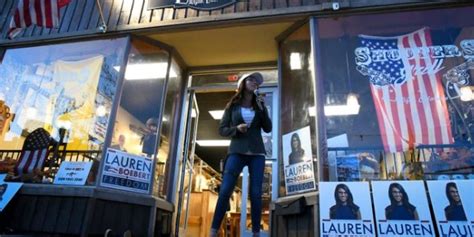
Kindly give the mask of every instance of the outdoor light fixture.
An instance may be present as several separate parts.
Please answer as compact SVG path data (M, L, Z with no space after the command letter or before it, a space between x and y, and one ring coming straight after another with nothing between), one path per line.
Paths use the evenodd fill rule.
M220 120L222 117L224 113L224 110L210 110L212 111L208 111L211 116L216 120Z
M230 144L230 140L197 140L196 142L199 146L206 147L220 147L229 146Z
M125 73L125 80L139 80L158 79L162 79L166 77L166 73L168 68L168 63L136 63L127 65ZM176 72L170 67L170 77L177 77ZM120 67L115 65L114 69L120 72Z
M460 96L460 100L463 101L468 101L473 100L474 96L474 95L470 86L463 86L465 87L461 87L459 91Z
M300 53L291 53L290 56L290 69L293 70L298 70L302 69L302 64L300 56Z

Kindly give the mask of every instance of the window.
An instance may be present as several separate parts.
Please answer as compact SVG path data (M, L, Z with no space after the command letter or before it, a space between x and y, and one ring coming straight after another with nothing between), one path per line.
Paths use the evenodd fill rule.
M56 156L54 164L48 161L41 166L47 166L55 172L62 161L94 161L99 157L104 141L108 125L111 105L116 93L118 79L120 74L114 68L119 67L123 61L128 38L116 38L70 43L10 49L6 51L0 66L0 106L2 111L0 122L0 161L10 160L14 161L18 159L26 137L38 128L43 128L57 141L63 140L59 156L57 150L51 150L50 156ZM92 183L98 167L94 166L88 184ZM52 178L44 181L52 182Z
M318 19L318 30L321 73L324 86L324 110L326 125L328 152L328 158L323 160L324 180L339 181L382 179L463 179L471 177L474 163L473 150L474 121L472 87L474 48L474 23L464 20L474 11L472 7L386 14L363 15L346 17Z

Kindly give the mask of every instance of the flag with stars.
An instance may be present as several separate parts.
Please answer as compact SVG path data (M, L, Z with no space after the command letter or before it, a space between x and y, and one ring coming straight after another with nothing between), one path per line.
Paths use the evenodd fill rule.
M385 151L392 152L406 151L419 145L438 144L451 144L453 141L445 96L439 72L442 68L442 59L435 58L429 47L432 43L429 28L423 28L414 32L404 35L392 37L379 37L363 35L359 36L360 45L370 54L370 60L358 64L357 70L370 80L371 91L376 110L379 127Z

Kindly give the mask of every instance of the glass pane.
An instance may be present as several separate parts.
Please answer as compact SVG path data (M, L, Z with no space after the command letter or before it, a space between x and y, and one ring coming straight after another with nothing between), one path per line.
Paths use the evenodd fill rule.
M164 176L169 180L161 180L165 183L158 183L155 187L163 186L163 190L158 190L158 196L166 196L166 186L168 187L173 184L169 182L176 182L171 180L168 174L172 168L168 166L175 163L170 159L176 159L177 156L173 156L170 152L172 148L172 144L173 134L176 134L176 129L179 125L177 118L179 118L179 107L182 102L182 95L180 92L183 85L183 77L179 66L173 58L170 69L165 101L162 121L161 136L161 140L159 145L158 160L159 163L164 163L166 168Z
M473 147L474 121L472 87L474 48L474 23L463 20L472 14L474 7L448 9L384 14L363 15L331 19L319 19L319 26L321 65L325 91L324 106L329 150L328 159L324 161L324 180L421 179L472 178L472 168L474 164Z
M169 57L167 52L159 47L138 39L132 39L132 43L130 51L124 80L122 93L115 123L111 146L110 148L124 151L131 154L148 157L154 159L158 152L158 136L159 126L164 123L160 113L163 101L168 64ZM158 159L156 166L156 177L163 175L165 164Z
M102 149L109 120L110 108L116 92L117 81L120 74L114 67L120 67L123 59L128 38L118 38L24 48L8 49L0 65L0 143L0 149L12 151L8 153L0 151L0 160L6 159L17 160L27 136L37 129L42 128L47 132L57 141L63 140L58 154L53 147L44 164L40 165L39 169L45 172L43 178L50 177L45 182L51 182L53 176L57 170L61 161L95 161L90 175L89 184L93 182L97 167L97 159ZM20 170L10 170L12 175L19 175Z
M309 178L302 181L297 181L297 179L290 180L290 176L285 177L285 172L295 166L306 165L317 167L316 158L316 144L317 146L314 113L314 103L315 99L313 71L312 64L311 46L309 29L309 25L305 24L289 35L281 44L280 52L282 61L281 76L281 109L280 113L282 138L283 149L279 151L283 154L283 161L279 163L279 196L287 196L289 191L292 194L305 192L313 190L312 188L305 188L299 189L303 184L312 183L314 189L315 182ZM288 164L289 156L291 148L291 143L285 138L289 136L300 129L309 129L310 133L305 140L300 140L302 144L307 144L304 154L308 154L307 158L304 163L302 162ZM314 174L314 179L317 178L316 168L313 168ZM310 153L313 157L308 157Z

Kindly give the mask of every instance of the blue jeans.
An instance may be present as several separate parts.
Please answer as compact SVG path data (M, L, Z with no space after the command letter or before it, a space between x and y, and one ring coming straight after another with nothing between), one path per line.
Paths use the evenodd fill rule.
M245 166L248 166L250 181L250 189L249 193L251 204L251 210L252 232L260 232L260 226L262 207L262 186L265 162L265 157L262 155L254 155L230 154L227 159L224 170L223 181L220 187L219 195L212 223L212 229L219 229L220 225L228 207L230 197L234 189L239 176Z

